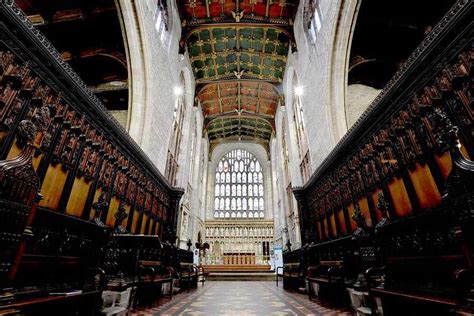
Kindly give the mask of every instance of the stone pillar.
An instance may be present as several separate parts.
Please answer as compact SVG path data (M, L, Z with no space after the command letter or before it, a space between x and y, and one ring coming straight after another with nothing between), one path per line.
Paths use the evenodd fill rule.
M173 188L170 193L170 200L171 218L171 222L172 226L170 228L169 242L175 246L178 238L177 233L178 225L178 221L180 205L180 201L184 193L184 189L182 188Z
M306 217L304 204L304 192L303 188L299 187L294 187L292 190L293 193L297 202L298 217L297 221L299 222L300 234L301 242L301 246L303 246L308 242L308 238L307 233L309 232L308 227L307 219Z

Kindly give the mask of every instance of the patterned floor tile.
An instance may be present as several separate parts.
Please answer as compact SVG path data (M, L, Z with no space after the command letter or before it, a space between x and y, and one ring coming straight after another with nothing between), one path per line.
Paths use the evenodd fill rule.
M166 298L160 300L148 308L138 308L132 311L130 316L197 316L201 315L210 316L264 316L268 315L281 316L308 316L312 315L317 316L354 316L353 312L348 309L337 309L317 301L309 301L307 296L285 291L280 287L276 287L274 282L228 281L206 282L206 285L191 293L184 293L176 295L171 301Z

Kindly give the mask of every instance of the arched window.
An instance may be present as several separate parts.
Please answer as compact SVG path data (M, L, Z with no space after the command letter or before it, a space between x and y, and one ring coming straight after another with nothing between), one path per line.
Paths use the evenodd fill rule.
M309 155L308 142L307 142L305 126L303 115L303 109L301 101L301 92L299 93L298 88L299 88L297 79L295 74L293 81L294 89L294 94L292 107L293 113L293 119L295 127L296 137L300 163L300 170L302 177L304 183L310 178L311 170Z
M179 165L178 165L181 143L182 138L183 134L183 126L186 107L184 93L180 93L177 97L173 114L174 119L173 128L173 132L168 151L167 164L166 172L165 174L168 179L172 185L176 185L176 177L178 170ZM182 91L186 91L184 75L181 72L180 82Z
M264 179L261 165L254 155L243 149L233 149L225 155L218 164L215 173L215 203L214 218L264 218L265 211L264 200ZM221 176L221 171L226 173L225 178ZM224 198L226 202L225 205L221 202ZM224 185L226 190L221 190Z
M155 14L155 28L159 35L161 41L163 42L165 41L167 37L168 25L168 21L167 4L165 0L158 0L157 3Z
M308 0L305 5L303 17L305 26L307 27L308 37L309 35L310 40L314 45L315 41L316 43L317 35L321 29L322 25L322 18L319 6L319 0Z

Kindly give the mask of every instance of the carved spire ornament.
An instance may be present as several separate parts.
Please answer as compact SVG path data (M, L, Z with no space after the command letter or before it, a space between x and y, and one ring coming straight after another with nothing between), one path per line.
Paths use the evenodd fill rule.
M123 227L122 228L122 223L128 216L128 215L125 208L125 202L121 200L117 211L114 216L115 217L114 232L117 234L126 234L127 230Z
M377 197L378 200L377 207L379 209L382 214L382 218L381 219L377 224L375 228L376 233L381 227L382 227L387 225L390 221L388 214L389 205L384 196L382 192L378 192Z
M368 235L366 221L366 219L363 213L361 212L360 207L357 202L356 204L355 202L354 211L351 217L355 221L358 228L354 231L353 236L353 238L361 238L367 235Z
M96 202L92 205L92 209L95 211L94 216L92 220L96 225L100 226L104 226L106 225L102 222L101 217L102 212L107 210L109 206L109 203L105 200L107 200L107 193L103 192L99 197L97 202Z

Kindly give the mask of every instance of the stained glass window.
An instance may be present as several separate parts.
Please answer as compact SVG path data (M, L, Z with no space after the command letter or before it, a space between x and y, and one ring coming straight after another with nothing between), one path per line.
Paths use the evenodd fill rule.
M243 149L233 149L224 156L218 164L215 173L215 190L214 213L214 218L235 218L239 219L246 218L264 218L265 211L264 200L264 185L262 169L260 163L253 154Z

